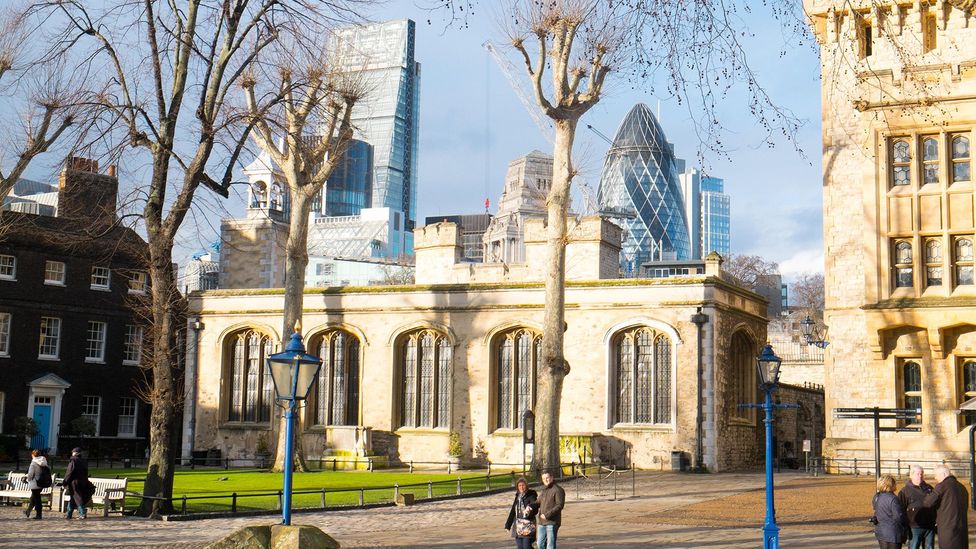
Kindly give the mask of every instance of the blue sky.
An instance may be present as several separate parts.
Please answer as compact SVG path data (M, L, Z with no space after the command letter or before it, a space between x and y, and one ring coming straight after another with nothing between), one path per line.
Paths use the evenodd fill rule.
M551 153L551 147L517 98L504 74L481 45L488 39L499 45L506 43L496 24L498 16L480 8L494 3L479 2L465 29L445 25L442 12L428 12L414 2L431 4L433 0L393 0L364 15L374 20L410 18L417 22L416 57L422 64L420 118L418 222L429 216L481 212L487 196L495 210L508 162L536 148ZM807 121L797 140L805 155L798 154L791 143L779 140L772 149L764 144L765 132L750 114L743 90L734 90L718 106L717 116L729 131L722 140L728 148L728 158L706 157L712 175L723 178L732 200L732 251L739 254L757 254L779 263L785 275L823 269L821 191L820 83L817 51L809 42L798 47L785 37L782 28L763 8L753 8L752 13L741 13L750 35L744 38L750 63L774 101ZM612 136L621 120L636 102L644 102L660 114L660 121L678 156L694 163L700 147L685 107L648 91L665 88L664 83L611 80L600 103L584 116L576 137L575 161L583 177L595 192L608 143L585 127L589 123L605 135ZM201 189L198 202L181 231L175 257L178 262L217 239L220 217L240 215L243 211L243 192L237 192L226 202ZM119 168L123 184L142 181L149 166L133 156ZM32 165L27 177L55 181L55 167L64 156L53 152L46 161Z
M476 9L467 29L445 28L444 22L409 1L392 1L371 15L376 20L410 18L417 22L416 56L422 65L419 165L419 217L482 211L486 193L494 208L500 195L507 162L533 149L552 150L525 110L500 69L481 46L488 39L500 45L505 42L490 13ZM751 64L774 99L807 121L798 137L805 159L783 140L772 149L763 144L765 133L751 116L744 96L734 91L719 107L718 116L729 131L722 141L729 146L729 159L707 157L712 174L725 179L726 190L732 197L732 253L757 254L778 262L785 274L822 269L821 156L819 63L816 50L808 43L799 47L788 43L779 24L759 8L744 21L754 36L746 41ZM639 101L657 111L660 99L660 120L678 155L694 163L700 147L684 106L648 93L648 82L613 81L601 102L584 116L576 141L575 157L585 179L595 191L608 144L584 127L589 124L611 137L625 114Z

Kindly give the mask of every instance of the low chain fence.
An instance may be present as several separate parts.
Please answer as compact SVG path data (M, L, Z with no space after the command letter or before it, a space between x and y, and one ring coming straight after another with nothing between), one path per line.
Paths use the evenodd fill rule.
M573 468L579 473L574 483L575 499L610 499L615 500L626 497L636 496L636 474L634 469L620 469L598 465L578 465Z

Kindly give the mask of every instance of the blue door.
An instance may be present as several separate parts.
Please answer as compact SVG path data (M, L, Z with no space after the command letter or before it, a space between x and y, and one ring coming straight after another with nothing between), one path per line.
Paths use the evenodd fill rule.
M46 449L49 447L48 440L51 424L52 407L48 404L35 404L33 412L33 418L38 428L38 434L31 439L31 448Z

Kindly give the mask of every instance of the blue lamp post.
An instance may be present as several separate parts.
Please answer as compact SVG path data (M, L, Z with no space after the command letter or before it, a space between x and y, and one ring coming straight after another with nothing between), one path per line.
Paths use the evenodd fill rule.
M779 529L775 520L774 491L773 464L773 410L777 408L798 408L797 404L789 404L773 403L771 394L777 389L782 360L774 353L772 346L767 344L757 358L757 366L760 388L764 391L765 399L764 404L739 404L742 407L763 409L765 413L765 447L766 491L766 513L763 531L763 549L779 549Z
M292 474L293 470L293 426L297 401L306 399L322 363L322 359L306 353L300 332L300 325L296 323L296 329L283 352L270 355L267 360L276 392L276 400L285 402L285 457L283 487L282 524L291 525Z

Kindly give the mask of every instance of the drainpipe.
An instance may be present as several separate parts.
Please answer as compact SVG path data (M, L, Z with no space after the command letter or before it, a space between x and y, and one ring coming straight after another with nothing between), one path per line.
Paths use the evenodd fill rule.
M198 350L200 333L204 327L203 323L197 318L189 318L187 324L187 332L190 336L187 341L185 368L185 389L183 438L182 451L182 460L184 465L192 464L192 456L195 446L195 418L197 394L198 362Z
M694 466L696 471L704 472L703 423L704 418L703 409L703 390L704 380L703 345L703 327L708 321L708 316L702 312L702 307L698 307L696 313L691 316L691 322L695 324L697 328L697 397L696 420L696 453Z

